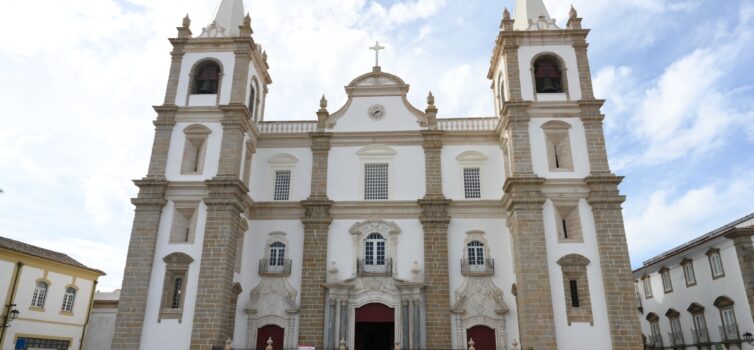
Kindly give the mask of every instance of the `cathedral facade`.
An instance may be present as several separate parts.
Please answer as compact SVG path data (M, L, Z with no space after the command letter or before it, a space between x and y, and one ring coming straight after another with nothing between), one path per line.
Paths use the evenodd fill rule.
M209 349L229 343L238 348L293 348L304 345L318 348L381 349L551 349L642 349L642 343L621 210L623 199L616 188L622 179L609 170L602 126L601 101L593 96L585 30L575 10L562 28L550 18L542 0L517 0L514 18L505 10L489 67L496 116L483 118L440 118L432 93L417 107L406 98L410 86L399 77L383 71L378 64L346 85L347 102L342 106L329 106L325 97L312 109L317 121L266 121L266 99L271 81L266 54L252 36L251 21L240 0L222 0L214 21L194 36L187 16L172 40L172 59L164 104L156 106L155 137L147 176L135 182L141 191L132 201L136 208L112 349Z

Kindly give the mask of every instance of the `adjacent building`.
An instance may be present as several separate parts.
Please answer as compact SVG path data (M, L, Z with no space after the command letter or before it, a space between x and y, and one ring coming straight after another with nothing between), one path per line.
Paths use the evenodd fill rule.
M641 324L647 346L651 349L754 349L750 338L754 330L754 247L751 242L754 231L754 214L750 214L649 260L643 263L642 267L634 271Z
M302 114L310 113L317 120L275 121L264 115L272 81L267 55L252 35L250 15L244 16L242 0L222 0L211 23L194 35L187 16L175 36L164 104L156 107L155 134L148 174L135 182L139 188L132 231L111 348L119 350L210 349L232 339L233 346L263 348L271 337L275 349L303 345L336 349L341 342L351 349L465 349L473 338L477 349L546 349L639 350L642 343L621 208L624 198L617 190L622 178L612 173L608 164L600 110L604 101L594 98L584 29L574 8L566 23L557 24L540 0L516 0L515 16L504 10L489 66L495 116L467 118L437 118L442 103L429 94L418 108L408 98L409 84L376 63L345 86L346 103L331 107L323 95L319 106L300 106Z
M92 297L99 277L105 275L102 271L85 266L67 255L6 238L0 236L0 298L4 303L1 315L6 327L0 328L0 350L52 349L63 350L80 348L85 329L89 320Z
M110 349L114 331L119 298L120 298L120 290L116 290L112 292L95 292L94 298L91 310L90 320L87 326L84 341L84 350L101 350Z

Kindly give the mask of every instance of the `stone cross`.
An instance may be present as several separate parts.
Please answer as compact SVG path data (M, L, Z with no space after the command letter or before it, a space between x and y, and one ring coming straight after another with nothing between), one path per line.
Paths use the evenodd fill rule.
M385 49L385 47L381 46L380 46L378 41L376 41L375 45L371 47L370 48L370 49L375 51L375 67L379 67L378 55L380 50Z

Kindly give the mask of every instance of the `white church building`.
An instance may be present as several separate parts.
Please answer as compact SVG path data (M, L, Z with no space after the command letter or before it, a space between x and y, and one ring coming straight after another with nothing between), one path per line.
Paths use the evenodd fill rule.
M175 38L164 104L156 107L155 134L148 174L135 182L141 191L134 200L135 216L111 349L211 349L230 341L235 348L262 348L271 340L274 349L306 346L356 349L466 349L472 344L479 350L548 349L639 350L643 346L621 212L620 178L609 170L602 126L601 101L593 96L586 41L588 32L573 8L566 23L555 23L541 0L517 0L514 16L504 11L489 70L496 115L483 118L437 118L442 101L408 101L409 84L377 64L345 85L346 104L330 106L323 95L320 106L306 106L317 120L279 121L265 114L268 93L274 94L267 56L252 35L250 15L244 16L242 0L222 0L213 22L195 34L186 16Z

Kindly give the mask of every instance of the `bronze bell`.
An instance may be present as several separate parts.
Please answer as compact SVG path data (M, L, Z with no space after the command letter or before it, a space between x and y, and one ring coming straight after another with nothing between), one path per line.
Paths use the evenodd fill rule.
M537 92L544 93L556 93L561 92L559 86L558 82L555 82L553 78L541 78L542 82L538 90L540 90Z

